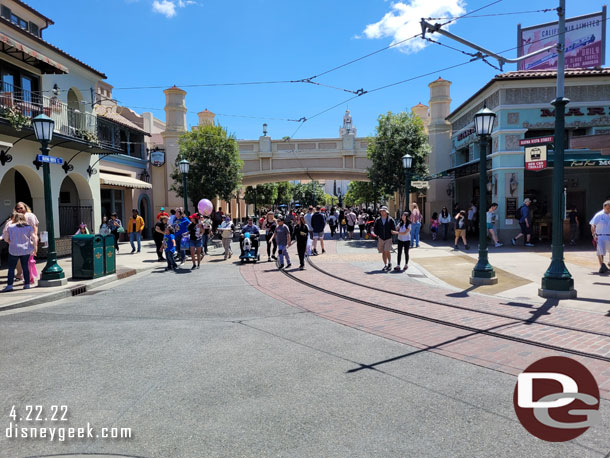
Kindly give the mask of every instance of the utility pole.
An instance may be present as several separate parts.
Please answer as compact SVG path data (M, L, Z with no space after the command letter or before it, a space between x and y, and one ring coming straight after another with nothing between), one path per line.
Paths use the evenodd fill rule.
M577 292L574 288L574 281L564 262L563 239L563 209L565 205L563 188L564 174L565 126L565 108L569 101L564 95L565 47L565 0L560 0L557 12L559 17L558 39L557 50L558 55L557 68L557 78L556 99L551 103L555 108L555 128L553 169L552 238L552 262L543 276L539 293L540 297L561 299L568 298L576 298Z

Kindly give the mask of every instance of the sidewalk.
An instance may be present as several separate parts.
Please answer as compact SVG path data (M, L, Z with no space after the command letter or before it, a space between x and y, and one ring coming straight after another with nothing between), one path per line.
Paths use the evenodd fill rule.
M84 293L88 290L114 281L123 279L144 271L150 270L158 266L165 266L164 262L157 262L154 241L143 241L140 253L131 254L131 248L128 242L120 243L120 249L116 257L116 273L106 276L91 280L76 280L71 278L72 272L71 257L60 258L58 262L68 279L67 285L47 288L38 287L27 290L22 289L23 281L15 281L15 291L0 294L0 310L4 310L48 302ZM3 268L0 272L0 290L6 286L8 270ZM40 274L46 263L46 259L36 263Z
M433 282L463 291L495 296L511 300L539 304L545 303L545 299L537 296L542 277L549 266L551 258L551 245L531 247L506 245L500 248L489 248L489 260L495 270L499 280L497 285L473 287L469 282L471 272L478 259L478 243L471 241L470 250L454 250L449 241L420 241L420 248L410 248L410 268L407 275L428 283ZM610 275L597 274L599 267L593 247L583 245L579 247L565 247L565 263L573 278L578 295L577 299L561 300L558 306L591 311L607 314L610 310ZM381 267L381 258L376 249L375 240L362 241L356 240L338 242L337 252L345 261L355 264L373 262ZM391 259L396 263L396 254Z

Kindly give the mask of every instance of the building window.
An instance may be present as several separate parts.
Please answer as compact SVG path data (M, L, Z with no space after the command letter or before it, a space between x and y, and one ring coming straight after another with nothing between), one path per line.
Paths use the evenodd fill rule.
M40 36L40 33L39 26L35 24L32 22L29 23L29 28L31 33L36 36Z
M0 13L2 17L8 20L11 20L11 11L8 7L4 6L2 6L1 9L1 13Z
M13 13L12 13L11 9L3 5L0 10L0 15L4 18L10 21L14 24L36 36L41 37L39 26L31 22L25 20Z

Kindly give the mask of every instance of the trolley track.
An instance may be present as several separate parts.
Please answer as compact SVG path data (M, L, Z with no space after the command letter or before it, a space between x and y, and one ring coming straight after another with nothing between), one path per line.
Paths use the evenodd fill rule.
M579 329L560 325L532 322L518 318L492 312L481 312L512 320L499 326L484 329L453 322L387 306L328 290L299 278L282 268L281 272L290 279L309 288L344 300L391 313L469 332L473 335L483 335L495 338L537 347L549 350L597 360L610 363L610 357L546 343L521 337L513 336L494 331L493 329L515 325L523 325L527 324L541 326L549 326L586 334L595 334ZM416 300L430 301L412 296L391 292L378 288L362 285L352 281L344 279L321 269L309 261L310 265L319 272L330 277L346 282L367 290L372 290ZM476 313L480 311L458 306L454 306L466 311ZM610 337L606 334L596 333L601 336ZM452 305L437 303L441 305Z

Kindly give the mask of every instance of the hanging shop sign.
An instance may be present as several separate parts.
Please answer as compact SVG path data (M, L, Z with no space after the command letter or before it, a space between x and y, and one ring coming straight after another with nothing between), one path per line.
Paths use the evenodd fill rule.
M583 68L603 66L605 62L606 9L604 6L601 12L571 18L566 20L565 48L565 68ZM558 22L552 22L525 28L518 27L518 57L523 56L548 46L553 46L557 44ZM556 69L558 55L554 50L536 55L518 63L518 70L541 70Z
M531 146L525 148L525 170L536 171L545 169L547 166L547 144L541 145Z
M150 152L150 160L152 165L156 167L160 167L164 165L165 163L165 152L161 150L154 150Z

